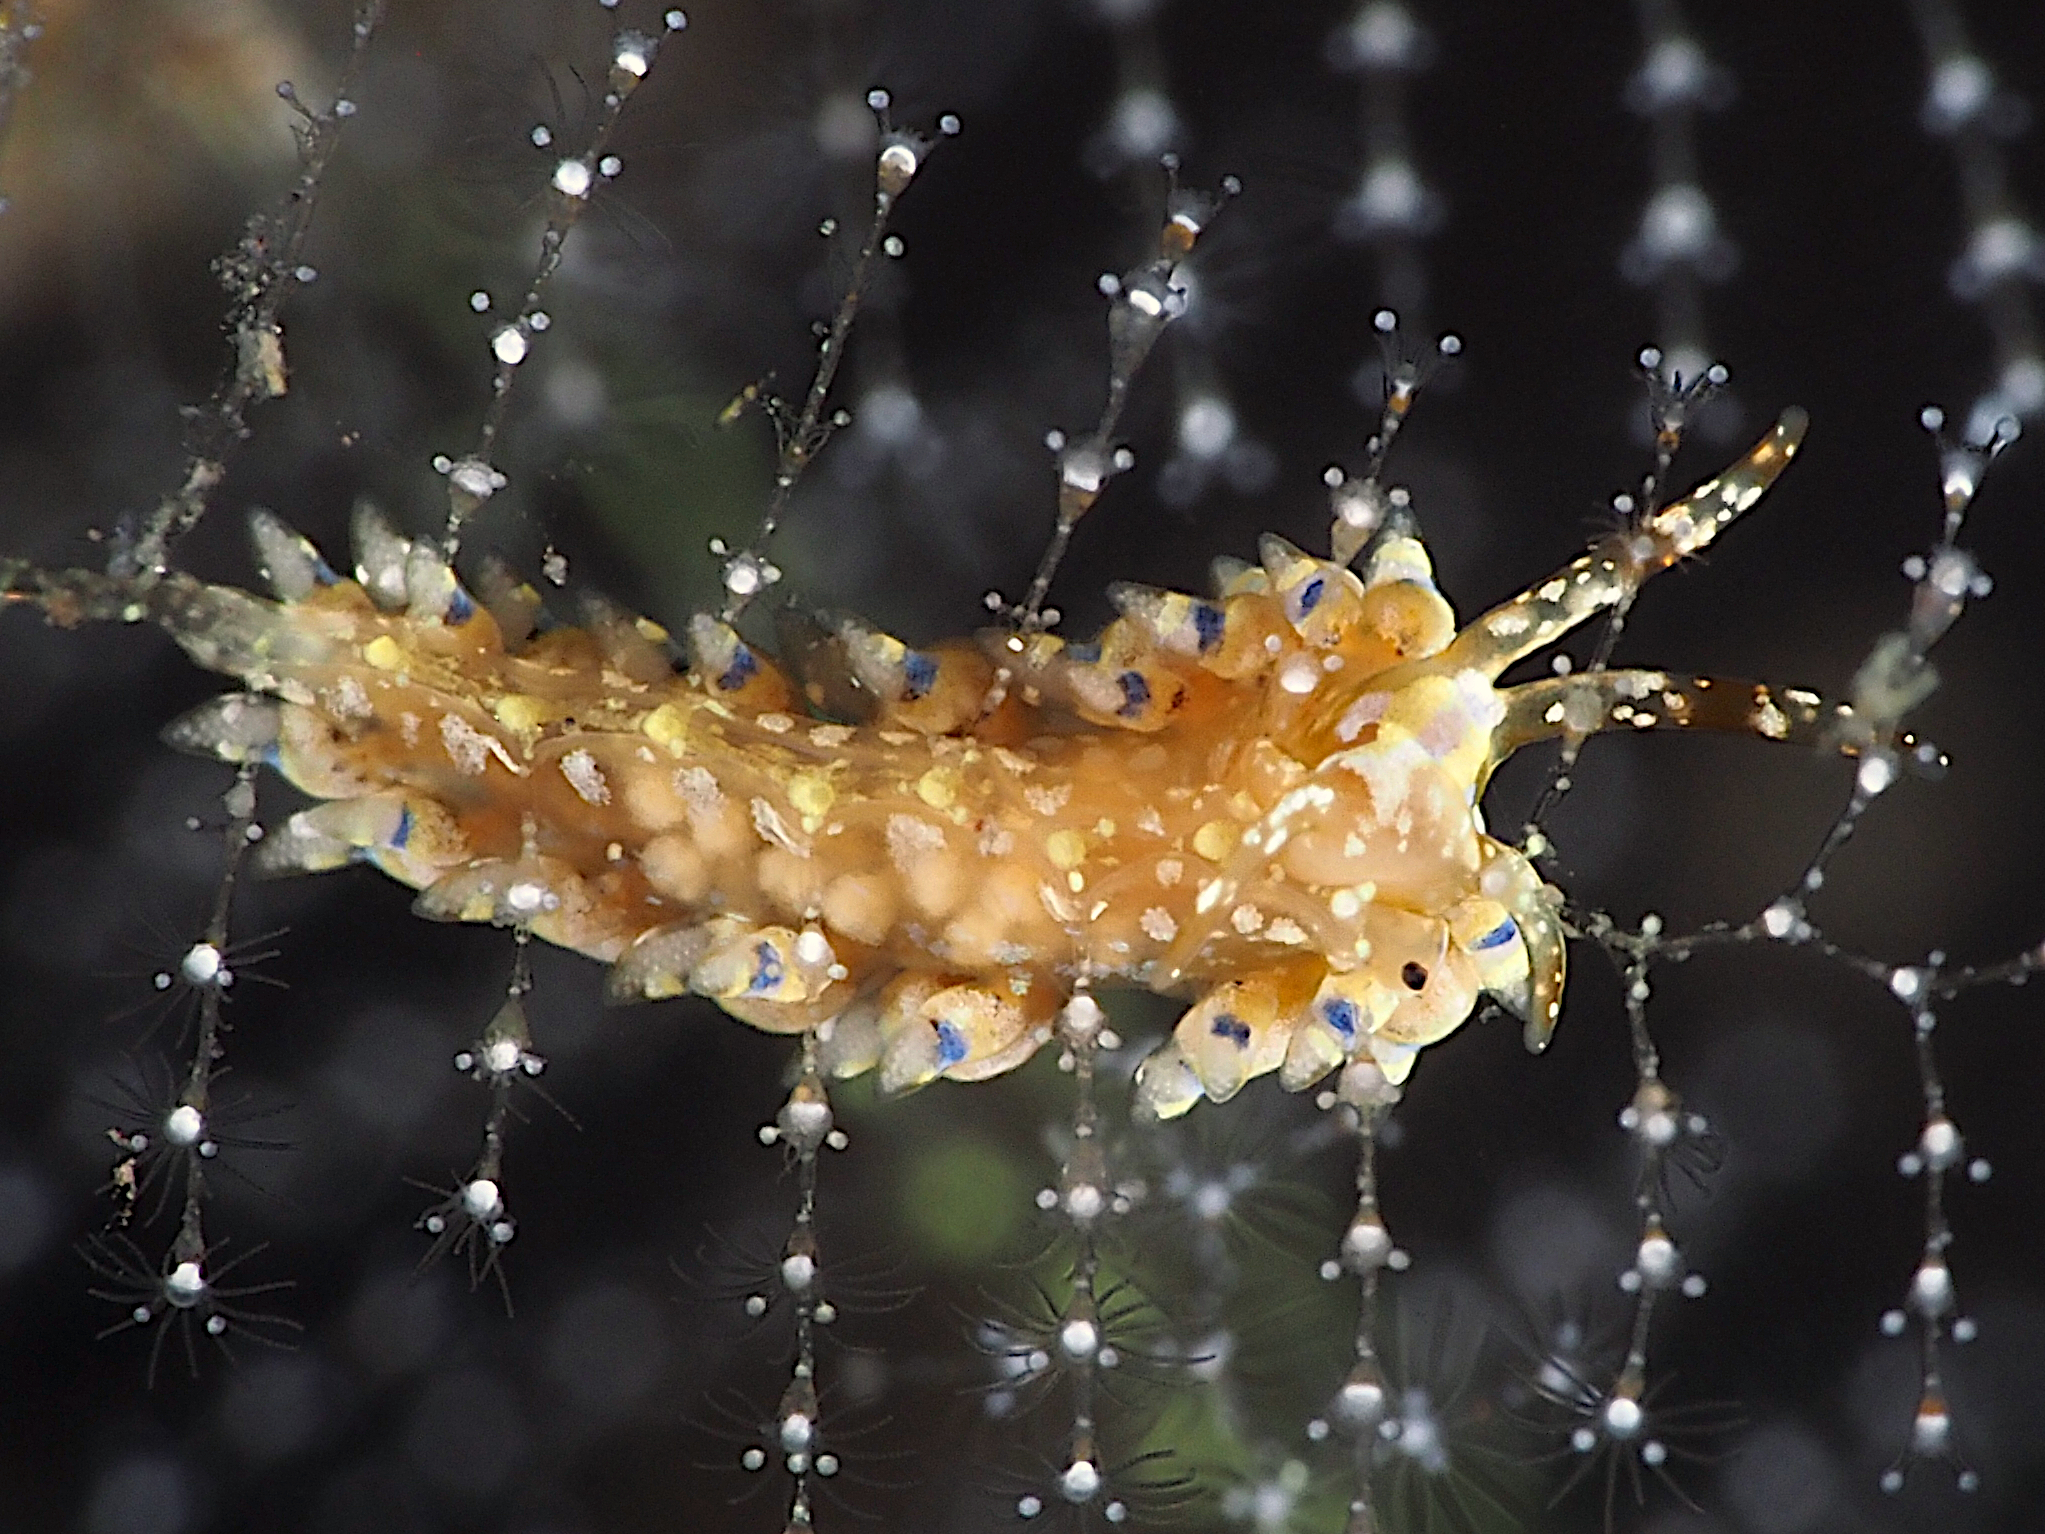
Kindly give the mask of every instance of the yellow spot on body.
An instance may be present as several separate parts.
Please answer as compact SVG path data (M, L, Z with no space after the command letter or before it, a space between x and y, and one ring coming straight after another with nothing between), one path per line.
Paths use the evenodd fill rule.
M388 635L382 635L365 646L362 657L372 666L382 670L396 671L404 666L406 657L402 648Z
M548 708L542 699L523 694L508 694L498 700L493 709L493 716L507 728L521 735L533 734L539 730L547 718Z
M1221 821L1209 821L1198 828L1193 839L1193 847L1196 853L1211 862L1219 862L1226 858L1234 846L1237 838L1236 828Z
M804 772L796 774L789 782L787 791L790 804L807 822L819 819L829 811L836 799L836 791L827 775L816 772ZM814 826L805 825L807 829L815 830Z
M916 795L931 808L942 810L949 809L956 801L962 777L955 768L940 766L930 768L916 781Z
M664 704L651 712L641 723L642 732L677 757L682 754L687 732L687 715L673 704Z
M1085 859L1087 847L1084 835L1077 831L1068 829L1053 833L1045 839L1045 851L1054 866L1063 871L1069 871L1078 867Z

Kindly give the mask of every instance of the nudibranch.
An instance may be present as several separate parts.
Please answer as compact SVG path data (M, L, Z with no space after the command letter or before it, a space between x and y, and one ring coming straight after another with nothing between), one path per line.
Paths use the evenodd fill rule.
M1487 996L1523 1020L1528 1047L1543 1048L1559 1018L1566 963L1559 899L1519 849L1487 833L1480 804L1492 770L1527 743L1612 729L1691 728L1836 744L1840 714L1811 695L1636 668L1500 685L1501 673L1709 543L1765 492L1798 450L1806 418L1792 410L1738 463L1684 497L1607 536L1555 574L1459 629L1409 515L1394 509L1350 564L1315 557L1269 536L1257 564L1223 563L1211 597L1120 584L1110 593L1120 614L1091 645L1015 628L916 649L847 614L791 615L778 663L712 616L692 621L684 670L659 626L591 602L581 625L536 629L539 599L500 568L485 571L472 598L432 542L407 540L371 511L357 512L352 580L272 515L254 516L255 550L275 600L173 574L148 589L125 616L155 619L199 662L244 686L172 725L172 743L235 761L265 760L318 803L276 827L256 855L272 872L369 862L415 889L425 916L510 925L608 964L616 1000L702 995L758 1029L815 1035L827 1068L842 1076L877 1068L883 1090L995 1076L1032 1056L1076 987L1123 982L1190 1001L1172 1036L1138 1071L1138 1111L1169 1117L1272 1071L1296 1091L1357 1060L1401 1083L1419 1050L1456 1030Z

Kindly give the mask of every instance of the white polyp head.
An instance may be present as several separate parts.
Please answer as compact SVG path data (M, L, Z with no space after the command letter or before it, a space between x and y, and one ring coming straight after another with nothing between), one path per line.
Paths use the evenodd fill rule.
M165 1136L172 1144L181 1147L189 1147L199 1142L205 1131L204 1118L200 1110L189 1104L179 1104L165 1116Z
M1360 1214L1349 1226L1342 1240L1343 1263L1356 1273L1384 1266L1390 1259L1393 1248L1390 1234L1380 1219L1373 1214Z
M1662 1285L1671 1281L1677 1276L1680 1264L1678 1249L1670 1238L1664 1233L1657 1232L1642 1240L1636 1253L1636 1267L1650 1284Z
M187 1260L177 1263L163 1281L165 1295L171 1305L181 1308L190 1308L198 1303L208 1287L199 1262Z
M1951 1418L1942 1401L1929 1395L1919 1405L1912 1424L1912 1447L1914 1452L1923 1455L1939 1455L1948 1448L1950 1440Z
M1886 752L1874 751L1863 757L1856 772L1856 784L1862 795L1871 798L1880 795L1895 782L1896 770L1892 759Z
M1213 395L1202 394L1194 397L1181 408L1177 423L1177 438L1180 448L1196 458L1206 460L1218 457L1228 448L1236 434L1236 416L1226 400Z
M828 1102L819 1094L795 1093L784 1105L778 1117L778 1127L781 1133L799 1148L820 1145L832 1129L833 1115Z
M1994 95L1994 78L1984 61L1973 53L1955 52L1940 60L1935 66L1927 95L1926 111L1936 128L1950 129L1963 125L1988 105Z
M458 461L450 462L445 469L454 488L479 503L487 500L507 483L506 476L492 465L474 457L466 457Z
M1104 1011L1091 994L1082 991L1075 994L1066 1002L1059 1019L1059 1030L1067 1042L1076 1044L1097 1038L1105 1020Z
M813 1443L815 1428L814 1422L808 1414L800 1411L791 1411L781 1418L778 1429L778 1435L782 1449L787 1453L797 1453L805 1450Z
M795 1253L784 1258L780 1265L780 1276L783 1284L791 1293L799 1295L807 1292L815 1281L817 1270L816 1260L807 1254Z
M1922 1262L1914 1274L1911 1283L1911 1298L1913 1306L1922 1314L1929 1316L1940 1314L1951 1304L1953 1288L1950 1270L1941 1259L1933 1257Z
M877 167L880 180L890 192L899 192L914 176L919 168L919 159L915 148L908 143L897 140L887 144L879 153Z
M180 973L187 983L196 986L228 983L224 957L218 947L209 942L202 941L193 945L180 961Z
M1600 1414L1604 1430L1615 1439L1629 1439L1638 1434L1644 1422L1644 1412L1639 1402L1630 1396L1620 1395L1612 1398L1604 1406Z
M507 366L515 366L523 361L528 353L529 343L523 330L516 326L506 326L496 332L491 341L492 352L499 362Z
M1089 1320L1075 1318L1064 1323L1058 1334L1059 1349L1069 1360L1080 1361L1093 1357L1099 1349L1100 1335L1098 1327Z
M1080 1458L1072 1461L1058 1477L1058 1491L1069 1503L1080 1504L1092 1500L1098 1493L1102 1484L1102 1477L1097 1465L1089 1459Z
M632 30L619 34L613 60L614 68L634 78L643 78L649 70L654 46L652 39Z
M1063 1203L1065 1211L1073 1220L1085 1222L1098 1218L1105 1206L1105 1198L1100 1187L1090 1182L1072 1183L1064 1192Z
M1193 1212L1203 1223L1212 1224L1223 1218L1230 1210L1233 1200L1233 1191L1225 1180L1208 1179L1199 1183L1193 1190L1189 1201Z
M1798 917L1795 906L1787 900L1777 900L1764 910L1761 917L1761 924L1768 937L1780 940L1790 936L1796 928Z
M578 199L587 196L593 179L590 165L582 158L565 158L558 163L552 178L552 183L556 190L568 197Z
M1395 1429L1397 1446L1402 1454L1419 1463L1422 1469L1432 1474L1439 1474L1448 1468L1448 1454L1441 1440L1440 1430L1424 1392L1410 1389L1403 1394L1401 1415L1384 1425Z
M1956 1125L1948 1118L1940 1116L1927 1121L1920 1138L1919 1151L1927 1164L1938 1170L1944 1170L1957 1162L1961 1154L1962 1140Z
M513 1070L519 1063L522 1052L516 1042L508 1039L497 1039L488 1044L483 1052L483 1063L490 1072L500 1074Z
M472 1219L480 1221L490 1218L502 1209L502 1199L500 1187L494 1180L487 1178L476 1178L463 1185L460 1197L464 1212Z
M1335 1413L1345 1425L1353 1429L1370 1428L1381 1420L1387 1407L1384 1386L1375 1379L1352 1375L1338 1390L1334 1404Z

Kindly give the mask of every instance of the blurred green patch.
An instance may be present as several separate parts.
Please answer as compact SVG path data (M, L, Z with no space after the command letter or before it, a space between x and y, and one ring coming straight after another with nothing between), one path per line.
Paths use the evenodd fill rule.
M727 400L708 391L639 393L668 381L621 365L613 364L609 381L619 394L604 441L587 456L590 470L582 485L588 505L644 578L645 601L657 611L682 615L705 602L714 573L711 557L703 552L710 534L720 532L737 544L750 537L766 501L772 470L771 452L757 431L720 429L714 424Z
M927 1257L962 1268L991 1261L1013 1242L1020 1222L1034 1210L1031 1184L996 1146L973 1137L954 1137L924 1149L907 1162L899 1200L904 1223Z

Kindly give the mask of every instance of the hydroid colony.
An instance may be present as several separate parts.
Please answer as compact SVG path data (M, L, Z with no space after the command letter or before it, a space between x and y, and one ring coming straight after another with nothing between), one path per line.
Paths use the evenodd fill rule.
M1400 516L1387 524L1366 493L1331 562L1276 541L1212 588L1196 586L1190 569L1211 555L1257 551L1256 535L1277 524L1308 545L1325 520L1323 492L1291 493L1284 516L1245 496L1242 525L1204 526L1168 558L1131 546L1069 572L1060 587L1082 605L1080 590L1135 576L1158 584L1112 587L1119 615L1101 634L1098 654L1075 642L1092 624L1033 623L1044 592L1010 610L986 640L928 641L970 625L887 614L904 639L839 612L803 613L774 641L730 623L731 575L767 567L729 564L718 599L664 608L682 643L613 606L574 609L563 624L529 634L531 593L464 562L474 595L454 575L432 518L408 515L408 534L363 517L344 576L276 519L258 520L259 561L273 583L270 599L170 573L138 605L196 648L200 658L272 700L213 705L181 729L186 742L250 763L271 756L324 803L290 818L265 813L260 862L315 867L367 856L423 890L428 913L499 923L591 952L612 964L618 989L644 996L695 988L749 1021L804 1040L806 1075L776 1117L772 1138L795 1153L801 1204L766 1293L794 1304L803 1336L794 1376L769 1404L748 1408L769 1427L772 1461L796 1476L791 1516L812 1517L810 1492L838 1466L829 1354L818 1365L810 1337L846 1295L814 1280L839 1274L842 1247L814 1246L818 1210L855 1195L833 1183L817 1203L816 1157L848 1090L830 1083L864 1069L891 1088L943 1075L969 1078L1019 1063L1041 1044L1070 1060L1076 1076L1101 1071L1098 1137L1093 1099L1031 1107L1026 1085L975 1087L967 1095L997 1111L1063 1119L1056 1188L1044 1190L1069 1252L1029 1345L999 1354L1035 1386L1062 1393L1049 1421L1047 1465L1004 1504L1009 1512L1142 1510L1148 1471L1131 1467L1158 1440L1140 1411L1103 1400L1117 1367L1101 1363L1103 1340L1129 1350L1114 1206L1136 1198L1147 1147L1173 1141L1121 1140L1116 1123L1129 1051L1102 1048L1092 989L1130 979L1168 991L1191 1008L1144 1072L1136 1101L1170 1114L1200 1097L1242 1099L1220 1110L1200 1107L1189 1119L1266 1111L1247 1080L1261 1070L1300 1086L1352 1059L1336 1082L1370 1125L1410 1129L1425 1152L1383 1152L1391 1176L1412 1175L1422 1162L1439 1182L1389 1192L1385 1218L1420 1253L1420 1278L1449 1262L1432 1249L1460 1168L1487 1165L1484 1126L1427 1140L1433 1105L1459 1095L1474 1111L1508 1091L1512 1110L1487 1120L1499 1144L1523 1144L1506 1120L1557 1071L1583 1076L1585 1054L1532 1066L1487 1055L1499 1085L1474 1082L1470 1050L1497 1036L1474 1029L1414 1072L1406 1104L1386 1119L1390 1081L1413 1063L1410 1047L1457 1027L1485 989L1532 1019L1537 1039L1560 986L1560 946L1542 924L1568 920L1625 965L1624 997L1643 1024L1649 994L1660 1017L1667 959L1709 946L1666 939L1658 921L1594 922L1596 905L1625 910L1624 895L1587 898L1574 844L1595 844L1594 829L1561 816L1549 888L1516 849L1522 841L1517 814L1486 830L1472 812L1495 755L1542 736L1697 721L1702 726L1873 750L1866 801L1880 797L1904 759L1885 755L1896 702L1911 690L1907 664L1881 673L1868 711L1849 721L1788 690L1703 687L1678 673L1603 668L1493 689L1485 615L1458 631L1433 587L1432 559L1447 569L1439 585L1453 593L1504 591L1583 539L1577 518L1558 516L1554 539L1526 551L1524 528L1494 518L1490 540L1470 537L1456 498L1429 474L1428 445L1409 436L1419 525L1433 534L1431 557ZM522 1292L543 1258L528 1202L544 1197L541 1125L519 1126L509 1109L551 1049L546 1023L527 1028L525 1012L548 1001L522 945L486 1027L461 1019L463 1069L493 1096L484 1150L446 1190L427 1227L437 1239L466 1241L487 1272L512 1231L516 1206L528 1232L511 1255ZM1382 1359L1369 1329L1350 1339L1321 1328L1306 1350L1322 1373L1302 1386L1313 1399L1234 1438L1308 1452L1300 1446L1311 1410L1323 1437L1360 1428L1356 1459L1431 1483L1460 1466L1442 1386L1388 1351ZM1215 345L1198 327L1230 312L1229 262L1199 263L1167 275L1201 291L1169 346L1132 397L1140 412L1146 392L1183 399L1172 504L1187 483L1207 483L1210 502L1255 479L1249 423L1281 435L1283 412L1260 413L1259 399L1302 393L1296 379L1262 380L1237 393L1235 436L1214 448L1217 392L1214 376L1188 362L1175 380L1159 370ZM1652 1470L1665 1462L1679 1422L1625 1349L1609 1369L1561 1344L1533 1371L1564 1407L1563 1452L1572 1468ZM1529 645L1560 637L1561 626L1604 604L1627 605L1632 586L1668 556L1695 552L1659 520L1712 511L1719 485L1740 505L1766 485L1802 434L1795 420L1689 503L1660 495L1541 601L1565 604L1519 636ZM900 385L883 361L892 317L882 308L870 377L856 363L853 425L805 482L815 504L775 502L791 513L774 555L793 567L806 537L887 549L890 534L858 509L854 473L831 479L833 455L907 477L929 444L861 427L908 418L883 385ZM1655 1297L1700 1290L1683 1215L1661 1184L1662 1158L1694 1148L1695 1113L1661 1085L1651 1048L1632 1090L1627 1126L1645 1166L1638 1241L1624 1241L1638 1352ZM150 1250L99 1286L153 1318L218 1320L230 1341L257 1311L283 1307L242 1291L295 1268L288 1253L232 1268L232 1247L209 1216L207 1249ZM1528 488L1571 473L1577 506L1590 506L1605 476L1573 473L1572 464L1611 463L1614 445L1599 439L1594 455L1578 441L1585 411L1575 398L1556 415L1541 401L1490 402L1464 417L1488 452L1515 467L1495 472L1525 495ZM519 487L519 433L541 430L539 415L523 426L503 405L517 396L501 382L479 448L445 463L446 484L476 499L461 521L471 552L489 546L490 499ZM1728 600L1734 592L1769 590L1741 547L1800 581L1816 578L1820 555L1795 541L1803 512L1768 510L1769 522L1715 553L1716 563L1666 601ZM1385 236L1385 293L1435 222L1424 200L1402 205L1382 162L1382 114L1369 121L1372 161L1350 229ZM543 205L573 207L602 185L610 148L550 113L552 144L532 139L549 188ZM516 379L548 365L549 349L568 339L531 300L482 321L495 376ZM899 1135L906 1159L938 1163L963 1135L943 1093L898 1104L863 1125L876 1142ZM1812 392L1791 362L1763 363L1759 382L1744 360L1766 347L1743 330L1721 342L1755 399L1803 399L1814 406L1820 445L1858 408ZM1645 839L1707 844L1750 813L1730 805L1725 780L1679 798L1657 799ZM1921 565L1921 621L1899 660L1922 651L1976 583L1957 561L1957 523ZM1924 1256L1897 1320L1934 1338L1966 1320L1953 1301L1942 1228L1926 1228ZM1644 229L1635 272L1680 298L1680 278L1727 274L1706 240L1682 260L1681 219ZM1114 145L1135 142L1145 52L1126 18L1114 22L1121 96L1090 161L1117 174ZM1481 389L1486 349L1510 344L1487 304L1543 315L1545 306L1501 290L1483 301L1398 298L1408 317L1435 313L1483 337L1470 375ZM1764 672L1742 636L1763 619L1699 618L1708 628L1678 649L1643 638L1639 653ZM1921 1127L1883 1127L1899 1145L1918 1142L1916 1171L1931 1189L1971 1164L1950 1118L1929 1109ZM1373 1182L1338 1252L1367 1288L1404 1262L1378 1215ZM1770 901L1740 926L1752 941L1824 944L1812 921L1818 885ZM1286 1517L1339 1520L1344 1495L1315 1504L1288 1465L1261 1476L1248 1460L1232 1466L1268 1509L1274 1500L1294 1508ZM1954 974L1941 958L1871 972L1916 1018L1926 1018ZM1633 319L1617 339L1578 334L1573 349L1608 352L1605 369L1652 333L1674 348L1697 340L1679 335L1682 303L1673 302L1654 327ZM1144 474L1119 479L1086 528L1119 528L1125 540L1170 514L1129 504ZM1341 32L1360 51L1351 62L1415 57L1386 34L1385 8L1366 8ZM1091 410L1096 382L1082 342L1066 355L1087 386L1041 411L1012 410L1029 437L1070 410ZM741 1079L773 1096L772 1069L721 1071L696 1059L670 1073L675 1092L714 1082L702 1103ZM1943 1402L1928 1387L1908 1430L1919 1453L1937 1459L1949 1446ZM182 1100L124 1127L181 1157L228 1142L197 1137L181 1145L171 1119ZM1369 418L1345 402L1340 433L1294 451L1354 461ZM660 1180L678 1206L719 1176L699 1155ZM939 287L943 240L909 226L916 280ZM1066 490L1099 491L1109 479L1061 447L1057 480ZM1346 327L1324 327L1352 354L1364 339L1377 292L1357 299ZM1898 1382L1886 1433L1869 1431L1885 1461L1903 1435L1908 1381ZM1731 1470L1699 1493L1740 1513L1753 1489ZM969 204L982 166L909 202ZM1642 70L1642 101L1681 100L1681 72ZM1719 1294L1739 1285L1739 1241L1707 1258ZM1213 1368L1203 1341L1183 1351L1191 1359L1163 1393L1191 1395L1191 1376ZM44 603L64 616L63 599L99 600L86 581L44 583ZM1751 1443L1747 1465L1796 1463L1779 1434ZM1438 844L1417 858L1396 848L1402 811ZM1188 1207L1223 1209L1239 1184L1198 1181ZM1106 449L1122 434L1134 438L1147 470L1141 417L1072 445ZM1954 447L1947 491L1970 491L1980 458ZM1336 1227L1293 1240L1292 1266L1311 1269ZM805 464L826 416L788 409ZM1874 1278L1885 1306L1907 1269L1909 1240ZM797 596L827 606L875 603L793 580ZM1811 670L1849 696L1856 654ZM320 543L341 548L337 509L289 520L318 526ZM1758 312L1782 282L1749 273L1739 291ZM1002 131L969 110L963 141L945 156L968 156L977 136ZM1250 201L1227 212L1206 240L1226 242L1232 221L1262 217ZM1245 169L1252 199L1269 183L1253 160L1224 159L1214 169ZM957 281L962 292L998 281L976 255ZM1536 449L1514 450L1511 422L1538 416ZM1573 1011L1612 993L1605 981L1571 986ZM956 452L945 486L972 483L971 452ZM202 1000L204 956L173 968ZM1823 1120L1822 1072L1795 1114ZM1737 1098L1720 1085L1712 1115L1738 1125ZM1355 825L1386 832L1385 842L1350 848ZM488 1452L468 1461L477 1485L493 1483ZM773 1520L757 1505L730 1515L734 1527ZM1429 410L1473 410L1444 386ZM1385 491L1375 464L1344 484ZM1777 499L1805 495L1806 467L1787 480ZM1468 204L1482 179L1455 182L1450 202ZM134 587L104 590L108 611L136 599ZM1125 251L1142 233L1142 218L1120 217ZM949 1447L940 1455L954 1484L970 1485ZM1730 121L1771 121L1761 107L1743 103ZM1712 1099L1711 1071L1677 1069ZM1877 618L1850 628L1841 648L1857 647ZM1034 556L1035 533L1014 535L1018 559ZM660 1027L661 1011L631 1013L636 1028ZM687 1252L693 1235L669 1233L666 1253ZM1893 105L1910 117L1909 90L1892 82ZM1766 245L1747 228L1749 260L1766 260ZM1899 532L1893 552L1923 542L1921 530ZM244 1211L231 1224L259 1233L266 1222ZM1623 1088L1596 1104L1596 1118L1628 1098ZM1109 1140L1106 1158L1078 1154L1089 1140ZM584 179L564 185L560 165L583 164ZM228 832L256 823L232 804ZM1380 85L1412 74L1373 65ZM1918 483L1907 464L1882 483ZM506 464L508 485L475 472ZM1567 890L1582 909L1565 911L1555 890ZM317 933L296 933L283 946L319 941ZM135 1151L137 1176L148 1176L147 1152ZM933 90L932 112L955 103ZM1712 333L1724 337L1732 322L1717 316Z

